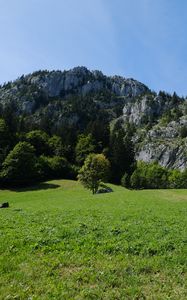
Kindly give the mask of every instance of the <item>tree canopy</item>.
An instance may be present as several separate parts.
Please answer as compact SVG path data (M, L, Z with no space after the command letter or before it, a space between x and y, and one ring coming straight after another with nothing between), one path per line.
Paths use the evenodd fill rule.
M2 165L2 168L1 177L5 183L6 182L18 185L23 184L30 183L36 180L36 160L35 151L34 147L27 142L19 142L8 155Z
M110 164L107 158L102 154L91 154L89 155L88 155L82 167L79 172L78 178L81 183L82 183L84 187L92 191L94 195L97 191L101 182L101 181L105 181L108 179L109 175L110 168Z

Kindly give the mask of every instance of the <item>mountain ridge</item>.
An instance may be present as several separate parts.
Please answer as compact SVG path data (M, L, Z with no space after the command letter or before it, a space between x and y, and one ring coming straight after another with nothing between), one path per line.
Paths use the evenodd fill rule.
M81 132L88 126L89 122L94 122L96 118L104 119L107 123L115 122L119 122L125 127L129 123L134 126L134 132L132 138L136 147L136 158L149 162L158 161L161 165L171 168L178 168L182 170L187 167L187 146L185 129L187 128L187 120L186 116L187 108L185 99L178 97L175 93L171 95L164 92L155 93L142 83L134 79L117 76L107 76L99 71L90 71L85 67L77 67L67 71L39 71L26 75L22 76L16 80L3 85L0 89L0 109L5 111L7 107L11 107L17 115L24 118L26 124L41 128L43 123L47 123L53 133L58 133L63 126L76 127Z

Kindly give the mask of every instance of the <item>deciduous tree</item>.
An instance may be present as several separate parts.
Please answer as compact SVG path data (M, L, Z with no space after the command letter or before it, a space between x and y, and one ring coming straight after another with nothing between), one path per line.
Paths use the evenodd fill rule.
M107 158L102 154L90 154L86 159L83 166L82 167L79 172L78 178L85 188L90 189L94 195L97 191L99 187L101 181L105 181L108 179L110 167L110 164Z

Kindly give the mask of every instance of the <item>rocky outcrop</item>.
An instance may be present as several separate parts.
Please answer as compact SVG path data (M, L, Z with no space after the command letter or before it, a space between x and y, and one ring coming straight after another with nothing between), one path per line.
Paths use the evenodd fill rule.
M165 139L165 140L183 137L182 134L182 130L183 128L187 128L187 116L181 116L178 121L172 121L167 124L164 126L163 126L159 124L155 126L147 132L147 136L151 139Z
M63 99L66 95L82 95L83 97L91 93L98 93L102 91L106 91L111 94L122 97L133 97L144 94L149 90L145 85L135 80L116 76L114 77L108 77L102 74L102 72L96 71L90 71L84 67L78 67L68 71L54 71L50 72L46 71L40 71L20 78L13 82L3 86L0 90L0 103L3 104L14 101L19 111L21 111L27 114L31 114L35 109L41 103L41 99L45 99L45 101L55 98Z
M174 102L173 102L171 97L166 98L166 99L153 93L152 94L144 95L137 98L133 98L125 104L124 108L123 109L123 118L124 122L129 122L134 124L138 126L144 124L148 122L152 122L157 119L159 118L165 113L173 108L178 104Z
M186 140L181 142L179 141L173 141L169 143L167 142L159 142L157 141L145 143L137 154L136 156L137 160L141 160L147 162L157 162L161 165L168 168L177 169L183 170L187 168L187 139L184 139Z
M15 81L0 87L0 109L3 109L10 105L13 111L18 115L23 115L26 123L28 124L32 123L39 127L41 123L50 123L54 132L65 124L70 127L77 126L80 130L92 120L101 112L100 119L104 115L107 122L118 120L125 124L130 124L134 126L134 134L132 138L136 146L136 156L138 160L143 160L147 162L158 161L161 165L171 168L178 168L182 170L187 167L187 161L186 157L187 149L187 119L186 114L187 110L187 106L186 102L175 95L172 96L162 92L158 94L152 92L143 84L133 79L130 79L119 76L105 76L101 71L90 71L84 67L78 67L67 71L40 71L21 77Z
M102 72L96 71L90 71L84 67L78 67L71 70L62 72L60 71L47 72L43 74L30 75L26 79L33 84L37 84L49 97L55 97L72 92L81 94L85 96L87 94L91 92L97 92L106 89L113 93L117 96L129 96L134 97L143 94L149 90L144 84L132 79L127 79L122 77L116 76L112 77L108 77L102 74Z
M111 77L107 80L111 83L112 87L111 89L114 94L118 96L124 96L135 97L146 93L147 91L148 93L148 89L146 86L139 82L133 79L126 79L122 77L118 76L113 76L115 77Z
M146 162L151 162L156 161L164 167L178 169L183 170L187 168L187 137L184 135L183 137L183 128L187 128L187 117L183 116L177 121L173 121L169 122L166 126L157 125L147 132L144 140L140 143L139 148L136 155L137 160L142 160ZM187 136L187 130L186 133Z

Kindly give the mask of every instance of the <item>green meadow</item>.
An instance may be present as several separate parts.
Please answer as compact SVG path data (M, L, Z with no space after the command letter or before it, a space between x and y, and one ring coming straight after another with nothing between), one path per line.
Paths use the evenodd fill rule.
M150 190L132 191L116 186L111 185L114 193L93 195L82 187L77 181L60 180L44 183L30 189L10 190L0 190L0 203L9 201L10 207L6 209L0 209L0 299L26 299L30 300L39 299L76 299L104 299L108 300L135 299L187 299L187 190Z

